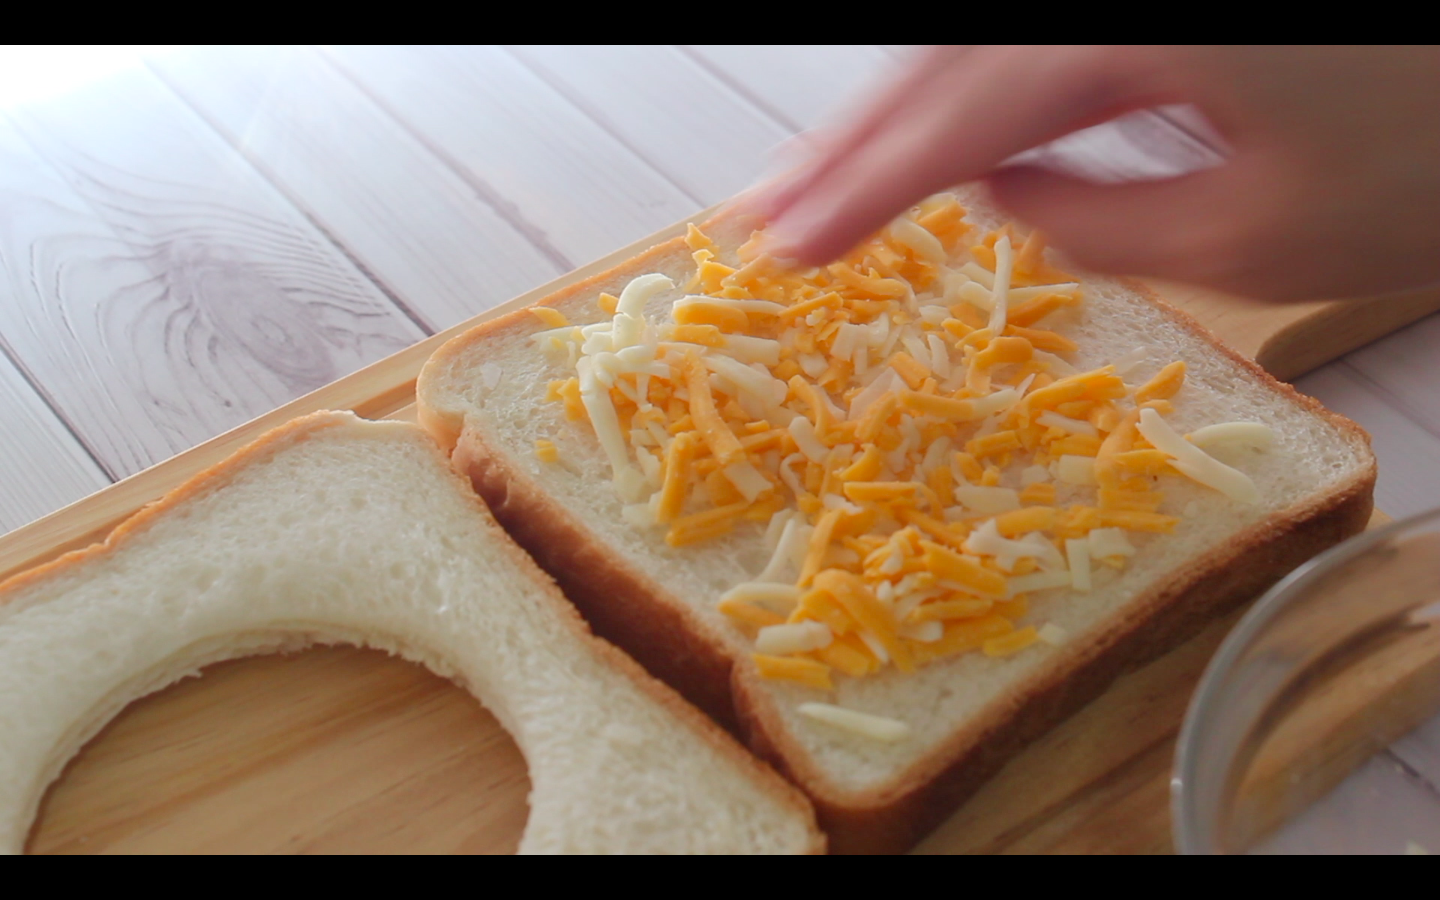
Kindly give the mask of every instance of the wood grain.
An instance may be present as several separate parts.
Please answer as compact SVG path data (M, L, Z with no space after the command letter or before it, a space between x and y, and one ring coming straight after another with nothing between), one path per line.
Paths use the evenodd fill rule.
M1165 804L1169 749L1192 686L1227 627L1222 623L1121 681L1096 702L1036 744L925 843L924 850L952 852L1051 850L1058 852L1112 848L1161 851L1168 848ZM419 365L444 334L289 406L253 426L199 448L0 541L0 571L36 562L104 532L124 504L151 499L186 475L217 460L247 436L253 437L282 419L348 397L370 398L361 405L370 414L412 415L407 405ZM178 815L193 793L208 812L187 819L186 828L168 832L168 848L278 851L294 846L263 830L230 829L230 821L260 815L247 807L228 812L234 804L254 804L285 817L291 801L287 791L223 793L220 777L213 788L176 795L164 815ZM470 789L479 793L455 800L455 787L431 776L442 764L425 754L392 770L392 779L363 798L347 793L341 805L385 809L384 797L404 783L434 784L434 833L449 835L463 832L469 815L492 802L511 810L522 787L514 781L472 781ZM81 812L68 820L64 798L111 794L124 780L118 776L73 795L58 787L32 839L36 848L52 846L49 821L87 821ZM200 778L216 763L209 746L199 749L159 736L147 737L166 750L167 767ZM497 315L634 254L639 246L684 230L681 222L486 315ZM173 689L155 697L152 724L138 731L160 730L189 715L183 702L167 700ZM267 720L277 742L288 732L313 726L278 715ZM137 812L120 830L146 831L157 826L156 817ZM277 679L262 701L282 706L289 702L290 689ZM430 846L417 834L412 843L392 835L392 850ZM434 722L424 728L393 720L379 730L445 728ZM492 730L489 737L502 759L514 751ZM223 718L225 705L218 699L198 715ZM71 830L52 844L74 849L79 835ZM316 745L311 756L320 778L324 749ZM337 696L348 688L338 681L323 688ZM111 777L102 764L94 777ZM206 679L192 690L203 691Z
M694 45L683 48L758 108L766 112L792 133L820 125L829 114L836 112L860 89L894 66L894 59L878 46L866 45L800 47L781 45L758 46L736 45Z
M1210 329L1226 335L1226 342L1235 350L1256 360L1276 377L1288 381L1440 310L1440 285L1396 295L1340 301L1324 300L1279 304L1230 295L1209 289L1158 281L1152 285L1171 304L1200 317Z
M645 163L617 139L507 53L495 48L425 48L338 47L327 50L338 66L491 204L506 211L507 220L565 268L596 258L696 210L700 203Z
M477 193L312 48L257 48L223 47L158 55L150 63L163 79L311 218L322 223L329 236L432 330L448 327L559 275L566 269L539 249L505 217L511 213Z
M110 480L5 355L0 354L0 420L7 424L0 431L0 459L3 463L4 481L0 485L0 535L110 484ZM0 307L12 303L0 281ZM9 269L5 257L0 252L0 272Z
M419 667L375 651L322 647L297 654L232 661L207 668L203 678L187 680L131 705L76 757L48 796L27 850L35 853L232 853L239 851L297 853L508 853L514 850L527 817L528 778L523 758L506 732L468 693ZM283 815L277 815L276 797L287 797ZM279 703L273 689L278 683L287 686Z
M530 46L506 48L542 79L612 134L621 137L632 152L699 202L708 205L724 201L754 183L770 151L792 133L761 112L690 57L671 47Z
M5 209L4 256L19 267L8 273L13 302L0 306L0 334L81 440L112 476L126 476L412 343L425 334L157 79L142 69L133 69L45 103L8 111L15 128L0 122L0 206Z
M701 91L724 84L711 102L756 128L785 133L812 126L905 50L887 48L680 48L692 67L652 66L648 85L633 72L596 70L613 56L591 50L590 69L559 58L548 68L489 49L211 50L154 66L170 89L137 74L14 114L24 134L0 120L0 336L66 416L61 422L0 364L0 458L0 529L11 503L54 507L102 472L67 435L72 427L110 470L122 475L246 419L414 337L685 214L745 165L655 143L729 141L725 117L686 119L693 132L646 120L645 109L673 110L667 75ZM513 743L464 692L383 655L343 648L230 663L132 706L84 752L55 789L31 843L37 852L204 849L215 851L508 851L524 820L524 773ZM1168 850L1168 765L1190 660L1209 655L1201 637L1129 678L1026 753L1043 778L1012 766L923 846L925 851L1096 852ZM1401 514L1440 504L1440 426L1434 413L1435 317L1300 381L1301 386L1374 432L1381 468L1379 505ZM96 539L141 505L273 425L309 409L332 407L405 416L416 369L438 338L334 383L0 540L0 575ZM1317 331L1310 308L1268 364L1303 369L1391 328L1400 320L1351 307ZM1275 318L1198 301L1191 309L1234 343L1280 335ZM1440 741L1426 730L1406 739L1407 756L1440 784ZM320 347L330 374L276 337L298 319L304 348ZM641 87L647 100L614 96Z
M348 409L368 418L394 417L414 421L414 383L424 361L446 341L481 321L531 304L566 285L593 275L641 252L659 240L685 233L687 223L702 221L715 211L708 208L520 295L486 313L442 331L395 354L206 441L159 465L105 488L76 503L0 537L0 580L74 549L96 542L131 514L174 487L220 461L269 430L297 417L320 409Z

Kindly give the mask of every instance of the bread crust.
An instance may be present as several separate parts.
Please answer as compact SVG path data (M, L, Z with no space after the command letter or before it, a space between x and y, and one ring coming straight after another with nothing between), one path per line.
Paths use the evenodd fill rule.
M498 520L551 572L598 633L634 655L642 665L713 716L807 793L837 853L890 853L910 849L1022 749L1102 693L1117 677L1176 646L1216 617L1254 598L1306 559L1364 529L1372 511L1376 466L1373 458L1347 483L1274 514L1247 529L1239 538L1175 571L1168 580L1127 604L1121 618L1099 641L1059 649L1046 665L987 706L982 713L888 783L860 793L831 785L785 726L761 679L747 667L737 665L727 646L688 607L605 545L497 446L447 412L427 406L427 383L473 345L498 338L527 314L523 310L479 325L440 348L419 378L421 421L443 444L454 447L453 461L491 506ZM1142 283L1122 280L1172 320L1251 375L1280 398L1321 417L1368 448L1370 436L1357 425L1293 389L1221 343L1191 316L1163 301ZM678 237L540 301L540 305L561 305L689 251Z
M631 679L653 701L664 708L749 775L768 795L806 821L810 838L805 853L824 854L827 848L826 836L817 826L813 809L802 793L744 748L668 686L653 678L630 656L596 634L558 588L555 581L496 523L495 518L467 479L450 467L446 454L438 447L434 447L437 463L448 469L457 494L481 513L503 553L522 571L527 573L562 627L592 644L604 661ZM225 459L199 473L120 523L104 540L15 575L0 584L0 607L10 601L19 591L42 580L64 574L90 559L111 556L145 531L149 525L192 498L224 488L242 471L326 430L363 421L350 412L319 411L291 421L268 432ZM403 422L383 422L383 426L420 433L415 427ZM95 723L92 734L104 723Z

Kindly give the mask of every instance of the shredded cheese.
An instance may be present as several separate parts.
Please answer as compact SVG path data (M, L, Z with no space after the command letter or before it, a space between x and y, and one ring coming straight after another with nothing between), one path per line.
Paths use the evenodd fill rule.
M908 725L898 720L859 712L830 704L807 702L799 705L798 712L807 717L861 736L889 743L905 741L910 735L910 729Z
M1259 496L1248 477L1205 452L1217 448L1267 449L1275 435L1259 423L1219 423L1179 436L1165 418L1185 405L1185 365L1169 361L1138 388L1124 377L1161 351L1141 347L1100 368L1081 370L1072 360L1079 347L1061 311L1083 302L1083 287L1045 263L1043 237L1032 233L1017 251L1008 228L962 241L970 226L953 195L928 200L829 267L801 270L752 250L735 259L692 225L686 239L697 268L682 288L663 274L644 275L585 309L606 319L577 325L555 307L533 307L536 350L571 375L548 383L545 398L595 436L611 469L626 526L652 529L680 551L746 529L763 530L770 555L762 570L721 592L716 608L753 643L755 671L820 691L833 690L836 678L865 678L892 666L905 672L968 652L1007 657L1035 644L1057 645L1067 638L1058 625L1027 626L1032 595L1048 605L1097 588L1096 576L1145 552L1146 535L1173 532L1184 522L1166 506L1166 484L1185 477L1246 503ZM825 704L806 704L807 716L875 739L904 740L905 725ZM554 462L554 443L540 439L536 457Z

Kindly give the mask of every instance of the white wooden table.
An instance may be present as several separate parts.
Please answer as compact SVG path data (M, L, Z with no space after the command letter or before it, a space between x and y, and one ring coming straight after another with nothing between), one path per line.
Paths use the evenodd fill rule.
M0 533L12 529L732 194L758 178L774 145L813 124L904 53L899 47L805 47L191 49L174 51L0 51L0 493ZM1399 518L1440 504L1440 316L1433 316L1299 379L1297 386L1371 430L1380 462L1377 505ZM1440 757L1412 767L1440 784Z

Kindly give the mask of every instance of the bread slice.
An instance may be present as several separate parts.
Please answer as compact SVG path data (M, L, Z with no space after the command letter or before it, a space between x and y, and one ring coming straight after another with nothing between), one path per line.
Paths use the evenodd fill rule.
M1056 647L1038 645L1005 659L971 653L904 674L891 669L861 680L842 677L830 697L795 683L760 678L752 658L754 640L715 609L720 593L757 575L771 554L759 523L702 545L674 548L662 541L663 532L626 524L605 457L587 421L567 422L558 403L544 402L547 382L574 374L537 351L529 336L548 327L526 310L480 325L440 348L418 380L421 422L448 449L503 524L557 580L596 629L725 725L801 787L813 800L834 851L901 851L913 845L1025 745L1097 695L1119 674L1172 646L1219 613L1253 597L1300 562L1363 528L1370 514L1376 466L1363 431L1228 350L1190 319L1129 281L1087 276L1085 303L1062 328L1081 347L1070 361L1083 372L1146 346L1152 351L1125 380L1139 385L1172 359L1188 363L1188 377L1169 420L1181 434L1211 423L1245 420L1268 423L1279 437L1271 452L1249 455L1241 465L1259 490L1260 502L1246 507L1187 479L1170 479L1164 512L1187 512L1174 534L1137 537L1142 551L1119 577L1085 595L1058 589L1032 595L1031 621L1054 623L1068 637ZM618 295L633 277L658 271L683 286L694 271L690 248L678 238L544 300L577 325L602 320L596 297L602 292ZM801 715L800 704L817 699L904 722L912 735L897 744L864 739ZM702 226L731 267L754 224L724 216ZM683 292L678 288L651 297L645 314L661 317ZM538 438L554 442L560 462L542 463L533 450ZM981 227L997 227L997 216L967 202Z
M127 703L220 660L331 642L378 647L426 666L472 690L514 736L530 767L530 815L520 848L523 853L683 853L820 852L824 845L806 800L700 714L611 646L594 637L552 583L506 535L426 435L412 424L363 422L350 413L318 413L282 426L124 522L106 541L0 584L0 850L19 852L44 790L74 753Z

